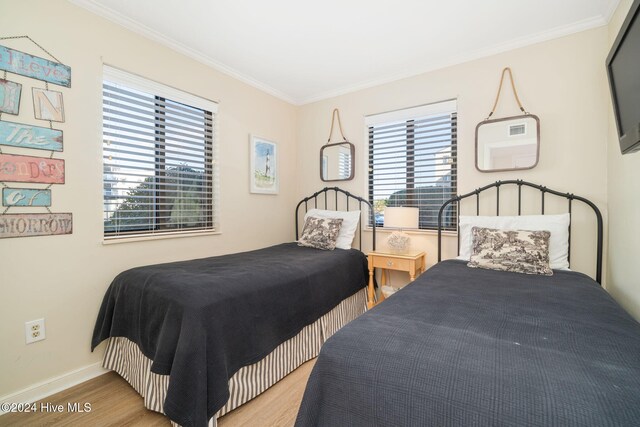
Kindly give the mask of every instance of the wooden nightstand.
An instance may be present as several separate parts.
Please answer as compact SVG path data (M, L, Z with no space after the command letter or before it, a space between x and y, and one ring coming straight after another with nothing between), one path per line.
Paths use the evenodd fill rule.
M376 251L368 252L369 279L367 307L371 308L385 299L384 294L380 291L380 296L377 302L375 301L374 278L374 269L379 268L383 270L395 270L409 272L410 280L412 281L425 270L426 262L426 252L411 252L400 254L388 252ZM385 271L382 271L380 287L386 285L386 278Z

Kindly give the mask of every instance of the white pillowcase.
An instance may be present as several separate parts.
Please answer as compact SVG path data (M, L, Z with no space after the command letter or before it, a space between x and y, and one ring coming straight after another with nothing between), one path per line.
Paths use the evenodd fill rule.
M355 234L360 218L360 210L354 211L335 211L315 209L311 209L304 215L304 223L309 216L321 218L328 218L332 219L339 218L343 219L342 225L336 242L336 248L345 249L351 249L351 245L354 239Z
M569 231L570 215L566 213L557 215L533 215L511 216L459 216L459 235L460 239L458 259L470 260L472 249L472 235L471 230L473 226L505 230L525 230L536 231L545 230L551 233L549 241L549 264L552 269L568 269Z

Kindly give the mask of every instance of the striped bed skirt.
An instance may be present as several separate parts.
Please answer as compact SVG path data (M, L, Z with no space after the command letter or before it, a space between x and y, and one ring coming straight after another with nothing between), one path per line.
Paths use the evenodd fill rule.
M317 356L323 343L339 329L366 311L366 287L343 301L315 322L305 327L295 336L281 344L259 362L242 368L229 380L230 399L209 421L209 427L216 427L218 418L252 399L276 383L305 362ZM163 406L170 379L169 375L162 375L151 372L152 360L143 355L137 344L123 337L110 337L108 342L102 366L118 373L143 397L145 407L164 414Z

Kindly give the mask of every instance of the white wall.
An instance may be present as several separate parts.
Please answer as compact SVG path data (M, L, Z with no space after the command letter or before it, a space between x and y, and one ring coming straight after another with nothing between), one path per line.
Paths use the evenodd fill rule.
M2 35L28 35L73 69L71 89L50 85L51 89L63 92L67 122L53 126L64 130L64 152L54 156L66 160L66 184L53 186L53 212L73 212L73 235L6 239L0 241L0 396L15 392L33 384L100 361L103 348L95 353L89 351L91 334L102 297L109 283L118 272L133 266L209 256L267 246L293 238L292 207L295 203L296 148L295 137L296 108L262 92L61 0L2 0L0 7L0 26ZM108 245L102 245L101 80L103 62L221 103L219 109L221 235ZM249 133L277 141L279 150L280 195L249 195ZM23 83L22 103L19 117L3 114L2 119L47 126L33 118L31 87L45 87L43 82L10 74L7 79ZM47 337L44 341L25 346L23 322L42 317L46 319ZM47 55L26 40L4 40L2 45L39 56ZM30 150L28 154L48 156L48 152ZM18 154L18 150L2 147L3 152Z
M637 263L640 252L640 152L622 155L619 148L615 121L608 91L607 92L609 123L607 168L608 172L609 227L608 278L608 289L612 294L636 319L640 319L640 270ZM632 3L632 0L622 0L616 12L609 25L609 47L613 43Z
M298 126L299 196L323 186L317 171L317 153L328 135L332 108L340 108L344 133L356 146L355 180L339 184L355 194L366 194L367 177L366 166L367 143L364 122L364 116L455 98L458 102L458 162L459 192L463 193L497 180L518 178L545 185L551 188L584 196L595 202L606 216L606 166L608 121L606 104L603 100L606 89L606 76L603 64L608 38L606 26L573 35L473 61L300 107ZM507 66L512 68L520 98L525 108L540 117L541 125L540 161L535 169L517 172L483 173L477 171L474 164L474 134L476 125L487 116L493 104L502 69ZM588 250L595 246L595 221L587 217L587 212L577 208L576 224L590 227L589 233L573 233L572 268L591 273L595 271L593 254ZM428 264L432 265L437 259L437 242L433 234L422 233L413 236L414 247L428 251ZM495 117L516 115L519 111L506 81ZM455 255L455 238L447 242L445 258ZM548 211L567 209L564 200L561 206L548 207ZM382 245L387 236L381 232L376 243ZM500 214L506 214L509 209L504 205Z
M216 255L275 244L293 237L292 208L298 199L326 185L319 178L319 150L327 137L333 108L340 108L345 134L356 146L355 180L338 184L355 194L366 194L366 142L363 116L457 97L459 118L459 192L465 192L498 179L520 178L588 197L607 214L607 192L610 200L609 289L624 306L640 318L640 279L633 256L640 252L638 238L640 205L634 197L638 192L639 154L620 156L615 139L603 63L614 33L631 1L623 0L611 26L599 28L300 107L294 107L61 0L1 0L0 27L4 36L28 34L72 68L72 89L52 87L64 93L67 122L56 126L65 131L65 152L55 156L67 160L67 184L53 187L53 211L74 213L74 235L0 240L0 343L0 397L53 377L100 361L101 351L89 353L91 333L101 299L111 279L126 267ZM219 123L221 195L221 235L102 246L101 153L101 69L103 62L220 102ZM513 69L522 103L541 119L541 158L538 166L530 171L483 174L474 168L474 129L491 109L501 70L507 65ZM248 137L250 132L278 142L280 189L278 197L248 194ZM574 268L592 273L592 237L574 232ZM19 119L3 114L3 119L35 124L29 93L32 86L43 87L42 83L10 74L8 79L25 84ZM47 340L27 346L24 342L24 321L42 317L47 320ZM414 246L428 251L428 265L436 261L434 234L415 234ZM507 89L495 117L517 113L514 101ZM2 41L3 45L37 55L45 56L27 41ZM446 241L446 258L455 254L455 238ZM593 226L578 208L576 224ZM6 153L18 152L4 147Z

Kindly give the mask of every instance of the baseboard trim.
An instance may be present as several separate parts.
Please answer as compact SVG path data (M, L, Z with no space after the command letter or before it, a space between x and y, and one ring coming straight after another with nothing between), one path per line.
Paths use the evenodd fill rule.
M86 381L110 371L102 367L102 362L98 362L79 369L71 371L59 376L51 378L14 393L0 397L0 402L5 403L30 403L35 402L56 393ZM4 415L6 411L0 410L0 415Z

